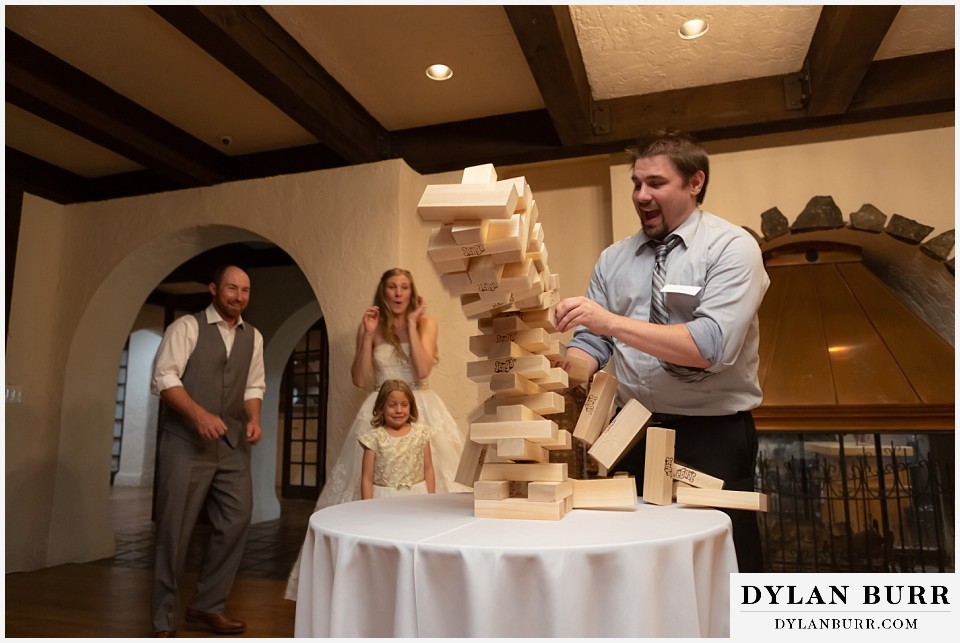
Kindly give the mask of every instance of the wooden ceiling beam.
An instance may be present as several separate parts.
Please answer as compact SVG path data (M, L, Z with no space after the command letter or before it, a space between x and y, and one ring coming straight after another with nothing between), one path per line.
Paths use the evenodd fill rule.
M806 104L807 115L813 117L843 113L847 111L864 77L874 61L876 53L900 9L899 5L824 5L805 60L805 70L808 75L809 93Z
M6 33L5 87L7 101L46 120L127 158L184 186L199 186L215 184L228 178L226 157L172 124L8 29Z
M693 132L705 139L730 138L824 127L860 122L952 111L955 92L953 70L954 50L874 62L870 66L858 93L846 114L811 117L805 110L787 108L784 91L785 76L774 76L621 98L605 101L611 117L611 134L601 139L611 141L632 140L652 127L672 127Z
M536 5L531 6L505 5L504 9L516 35L558 135L564 145L577 145L591 142L593 136L592 97L574 26L567 6Z
M370 162L389 158L390 135L312 56L261 7L252 5L173 6L163 5L150 8L284 112L349 164Z
M71 172L10 147L5 147L5 179L7 183L20 188L25 192L62 204L84 201L88 198L87 185L85 179Z

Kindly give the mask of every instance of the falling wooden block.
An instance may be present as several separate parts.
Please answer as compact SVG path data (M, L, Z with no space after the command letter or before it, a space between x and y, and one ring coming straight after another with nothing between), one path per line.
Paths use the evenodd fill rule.
M529 379L546 378L552 373L549 361L546 357L539 355L532 355L525 357L483 360L467 364L467 377L475 382L488 382L495 374L515 373Z
M627 452L643 438L651 413L635 399L630 399L620 412L597 439L588 452L597 462L607 470L612 469L623 456Z
M590 362L582 358L565 354L564 358L569 365L568 371L569 381L571 386L575 386L587 382L590 376Z
M561 482L568 479L566 463L486 463L481 470L480 480L503 480Z
M596 373L590 388L572 435L589 445L593 445L606 427L608 426L619 383L615 377L606 371L601 370Z
M543 520L561 520L565 514L566 503L562 499L555 502L530 502L525 498L509 498L502 500L474 500L474 516L481 518L512 519Z
M531 462L544 463L549 462L549 452L541 446L528 440L521 438L508 438L496 440L496 452L499 457L515 462Z
M474 500L501 500L510 497L510 488L509 481L478 480L473 484Z
M573 479L568 479L561 482L532 481L528 483L527 494L528 501L541 502L555 502L564 498L568 497L574 493L574 486L577 481Z
M494 165L491 163L467 167L462 172L461 184L487 184L497 182L497 174Z
M559 438L558 433L559 429L557 423L550 420L541 420L537 421L503 421L474 423L470 425L470 440L482 444L495 442L502 439L511 438L523 438L535 442L555 443Z
M509 396L499 394L485 401L483 407L485 413L496 414L496 409L501 406L507 405L520 404L528 408L535 413L542 415L561 413L565 410L565 401L562 395L552 392L546 392L533 395Z
M675 461L673 468L673 480L683 482L693 487L711 489L722 489L724 485L724 480L709 475Z
M673 466L675 442L675 430L658 427L649 427L646 432L646 441L643 486L643 498L645 502L660 505L667 505L672 503L673 493Z
M677 503L700 506L766 512L768 505L768 498L764 493L755 492L709 489L690 487L677 487Z
M635 508L638 499L636 486L634 478L629 476L622 477L587 479L572 479L573 487L573 508Z
M422 219L429 221L439 221L448 222L456 220L508 219L514 214L519 197L516 187L513 183L489 183L485 184L442 184L428 185L424 191L418 204L418 211Z
M456 482L467 487L473 487L475 482L479 479L481 469L484 463L488 449L488 445L484 444L480 444L468 439L465 442L457 471L455 477Z

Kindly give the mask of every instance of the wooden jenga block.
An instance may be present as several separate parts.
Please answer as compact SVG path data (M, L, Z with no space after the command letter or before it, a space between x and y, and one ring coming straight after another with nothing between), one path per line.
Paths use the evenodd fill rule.
M510 493L509 482L504 480L499 481L485 480L478 480L473 484L474 500L501 500L509 497Z
M535 395L545 392L542 387L526 378L516 373L502 373L493 375L489 381L489 386L492 392L498 395L510 396Z
M568 478L566 463L511 463L507 464L499 463L488 463L483 466L480 475L480 480L503 480L561 482Z
M618 381L612 374L602 370L596 373L572 435L589 445L593 445L609 423L613 405L618 388Z
M520 292L525 292L529 290L535 282L539 280L539 274L531 260L523 260L501 265L501 281L505 287L513 291Z
M574 509L573 504L572 494L564 499L564 509L565 513L568 513Z
M469 343L471 352L478 357L489 357L492 350L500 344L512 342L533 353L539 353L551 347L552 341L549 334L542 329L537 328L524 331L516 331L470 336Z
M597 462L607 470L612 469L623 456L627 452L642 439L651 414L646 408L635 399L631 399L597 439L588 452Z
M553 443L558 440L558 424L550 420L541 420L537 421L503 421L474 423L470 425L470 440L479 443L489 443L508 438L524 438L531 441Z
M675 440L675 430L658 427L649 427L646 433L646 439L643 490L643 498L645 502L660 505L667 505L672 503L673 491L673 467Z
M572 436L570 432L563 429L558 430L556 438L551 440L543 440L538 442L538 444L549 451L556 450L568 450L572 449Z
M468 272L470 281L475 284L480 284L484 282L500 283L504 269L504 265L495 264L487 254L476 258L472 260Z
M768 507L768 498L764 493L755 492L709 489L690 487L678 487L676 493L678 503L691 505L744 510L766 512Z
M574 492L574 486L577 481L573 479L569 479L559 482L532 481L528 483L527 500L537 502L555 502L572 495Z
M468 439L465 442L458 468L455 477L456 482L468 487L473 487L474 483L479 479L481 469L483 465L488 449L488 445L482 445Z
M490 323L484 322L477 325L482 332L492 332L499 333L516 332L531 329L522 319L521 316L515 313L500 315L488 321ZM488 326L489 330L484 329Z
M540 378L545 378L551 375L551 367L548 359L540 355L533 355L525 357L483 360L467 364L467 377L475 382L489 382L493 375L505 373L515 373L529 379Z
M528 238L528 218L523 211L506 218L500 218L489 222L487 232L487 241L490 246L489 254L500 254L518 251L522 254L525 250ZM506 263L501 260L497 263Z
M451 227L444 225L436 228L432 231L428 243L428 256L435 265L455 260L480 256L487 252L486 243L479 243L462 245L457 243L453 236Z
M471 281L468 272L453 272L440 275L440 281L445 290L452 295L457 296L471 294L476 292L476 287Z
M508 405L501 405L496 408L496 412L497 421L502 422L516 422L541 421L545 419L527 407L521 404L510 404Z
M533 353L512 342L504 342L506 343L495 344L488 353L487 357L491 359L497 359L527 357L533 355Z
M552 392L547 392L533 395L509 396L499 394L485 401L483 407L484 412L488 414L495 414L498 407L506 405L521 404L537 414L546 415L561 413L565 410L565 401L562 395Z
M505 308L511 305L512 301L509 297L506 301L494 301L483 299L477 294L469 294L460 296L461 309L463 313L468 319L477 317L483 314Z
M534 382L546 390L551 391L561 390L569 388L568 377L566 371L559 367L551 367L545 375L541 377L527 376Z
M724 485L724 480L709 475L675 461L673 469L673 478L677 481L683 482L693 487L711 489L722 489Z
M521 438L507 438L496 441L496 452L499 457L515 462L533 462L542 463L549 462L549 452L541 446L528 440Z
M529 185L524 177L515 177L517 178L503 179L497 182L503 184L512 183L517 191L519 198L517 208L519 210L527 210L533 203L533 195Z
M549 333L557 333L557 319L556 312L551 308L531 309L522 310L513 310L501 313L491 319L483 319L476 323L481 333L489 333L493 332L504 333L514 330L526 330L532 328L541 328Z
M422 195L417 209L422 219L429 221L440 221L447 222L457 220L508 219L514 214L519 197L516 187L513 183L490 183L486 184L440 184L428 185Z
M573 508L634 508L637 503L637 491L634 478L629 476L622 477L587 479L572 479L573 487Z
M450 224L450 230L455 242L460 245L468 245L482 243L486 241L489 222L487 219L479 221L454 222Z
M576 386L588 381L589 377L590 363L585 359L570 355L565 355L564 358L571 367L567 370L570 384L572 386Z
M462 257L446 261L434 261L433 264L437 273L441 275L457 272L464 272L468 270L470 259L466 257Z
M557 290L549 290L528 299L522 299L514 298L513 307L520 311L548 309L552 309L559 301L559 295Z
M525 498L508 498L503 500L474 500L474 516L482 518L511 519L544 520L561 520L565 514L566 503L563 499L555 502L530 502Z
M490 163L464 168L461 180L461 184L485 184L497 182L497 174L493 164Z

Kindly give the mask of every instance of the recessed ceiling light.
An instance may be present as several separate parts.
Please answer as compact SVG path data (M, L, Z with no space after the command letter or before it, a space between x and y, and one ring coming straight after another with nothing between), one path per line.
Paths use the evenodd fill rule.
M443 64L433 64L426 69L426 74L428 78L438 81L443 81L452 77L453 73L451 68Z
M709 24L705 20L697 19L686 20L679 28L678 33L679 37L686 40L690 40L698 38L706 34L709 28Z

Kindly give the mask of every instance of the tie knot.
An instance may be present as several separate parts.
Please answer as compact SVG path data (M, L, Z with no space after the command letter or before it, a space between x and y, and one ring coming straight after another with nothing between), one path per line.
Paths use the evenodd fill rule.
M662 242L658 243L655 248L656 261L664 261L667 255L678 245L681 239L678 235L670 235Z

